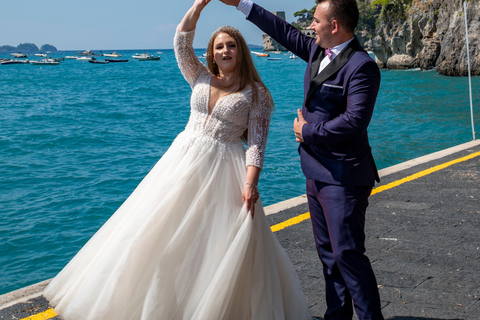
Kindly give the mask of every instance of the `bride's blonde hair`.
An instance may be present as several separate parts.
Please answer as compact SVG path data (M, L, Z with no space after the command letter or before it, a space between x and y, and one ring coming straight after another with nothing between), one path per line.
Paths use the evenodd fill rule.
M215 40L220 33L225 33L232 37L235 41L237 48L237 61L235 71L236 76L240 79L240 84L238 90L239 91L243 90L247 85L250 85L253 93L252 98L254 103L259 99L257 85L259 85L265 89L266 98L273 107L273 101L269 91L261 79L256 69L251 56L250 51L242 35L236 28L229 26L222 26L213 33L208 43L206 60L208 68L212 74L216 76L219 75L219 70L213 59L213 48Z

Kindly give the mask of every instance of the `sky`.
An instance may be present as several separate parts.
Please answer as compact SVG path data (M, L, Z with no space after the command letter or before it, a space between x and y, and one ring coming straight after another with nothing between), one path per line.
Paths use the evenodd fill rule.
M176 27L192 4L193 0L53 0L46 1L30 0L6 1L2 4L0 12L0 45L17 46L21 43L33 43L40 47L45 44L51 44L59 50L107 50L134 49L171 49ZM242 33L249 44L262 45L262 32L246 19L244 15L231 6L226 6L218 0L212 0L204 10L197 25L196 37L194 43L194 48L205 48L211 35L219 26L228 25L237 27ZM292 14L303 9L311 9L315 4L315 0L257 0L255 2L270 11L285 11L287 22L296 21Z

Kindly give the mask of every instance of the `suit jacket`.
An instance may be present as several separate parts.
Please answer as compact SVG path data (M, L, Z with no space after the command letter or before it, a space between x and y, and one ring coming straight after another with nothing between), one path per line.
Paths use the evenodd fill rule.
M368 139L367 128L371 119L380 83L380 74L378 66L364 50L356 38L318 74L320 63L324 56L324 49L315 44L315 39L303 35L301 31L259 6L255 4L247 18L265 32L293 53L308 63L304 79L304 98L302 111L307 122L302 131L304 141L299 147L302 171L307 178L331 184L342 185L373 186L375 180L379 180Z

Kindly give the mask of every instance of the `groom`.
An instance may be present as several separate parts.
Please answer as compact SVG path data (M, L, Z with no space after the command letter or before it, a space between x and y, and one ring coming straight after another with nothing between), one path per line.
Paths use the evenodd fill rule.
M315 38L306 37L297 29L249 0L220 0L226 4L235 6L246 15L249 20L293 53L308 62L304 79L304 100L302 110L297 110L298 118L294 122L294 130L300 153L302 170L307 179L307 197L317 250L323 265L326 288L327 311L324 319L352 319L354 307L359 319L383 319L377 284L369 259L365 254L365 216L369 196L375 181L379 180L368 139L367 128L371 118L380 84L380 73L376 64L363 49L354 35L359 15L356 0L319 0L310 29L315 30Z

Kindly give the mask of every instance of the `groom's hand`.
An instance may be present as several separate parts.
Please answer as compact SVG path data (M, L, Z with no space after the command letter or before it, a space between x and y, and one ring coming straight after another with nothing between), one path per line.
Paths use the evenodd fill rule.
M227 5L229 5L237 7L240 2L240 0L219 0L222 2Z
M301 109L297 109L298 118L295 118L294 123L293 130L295 134L296 140L296 141L301 143L304 142L302 134L302 131L304 124L308 123L307 122L304 117Z

